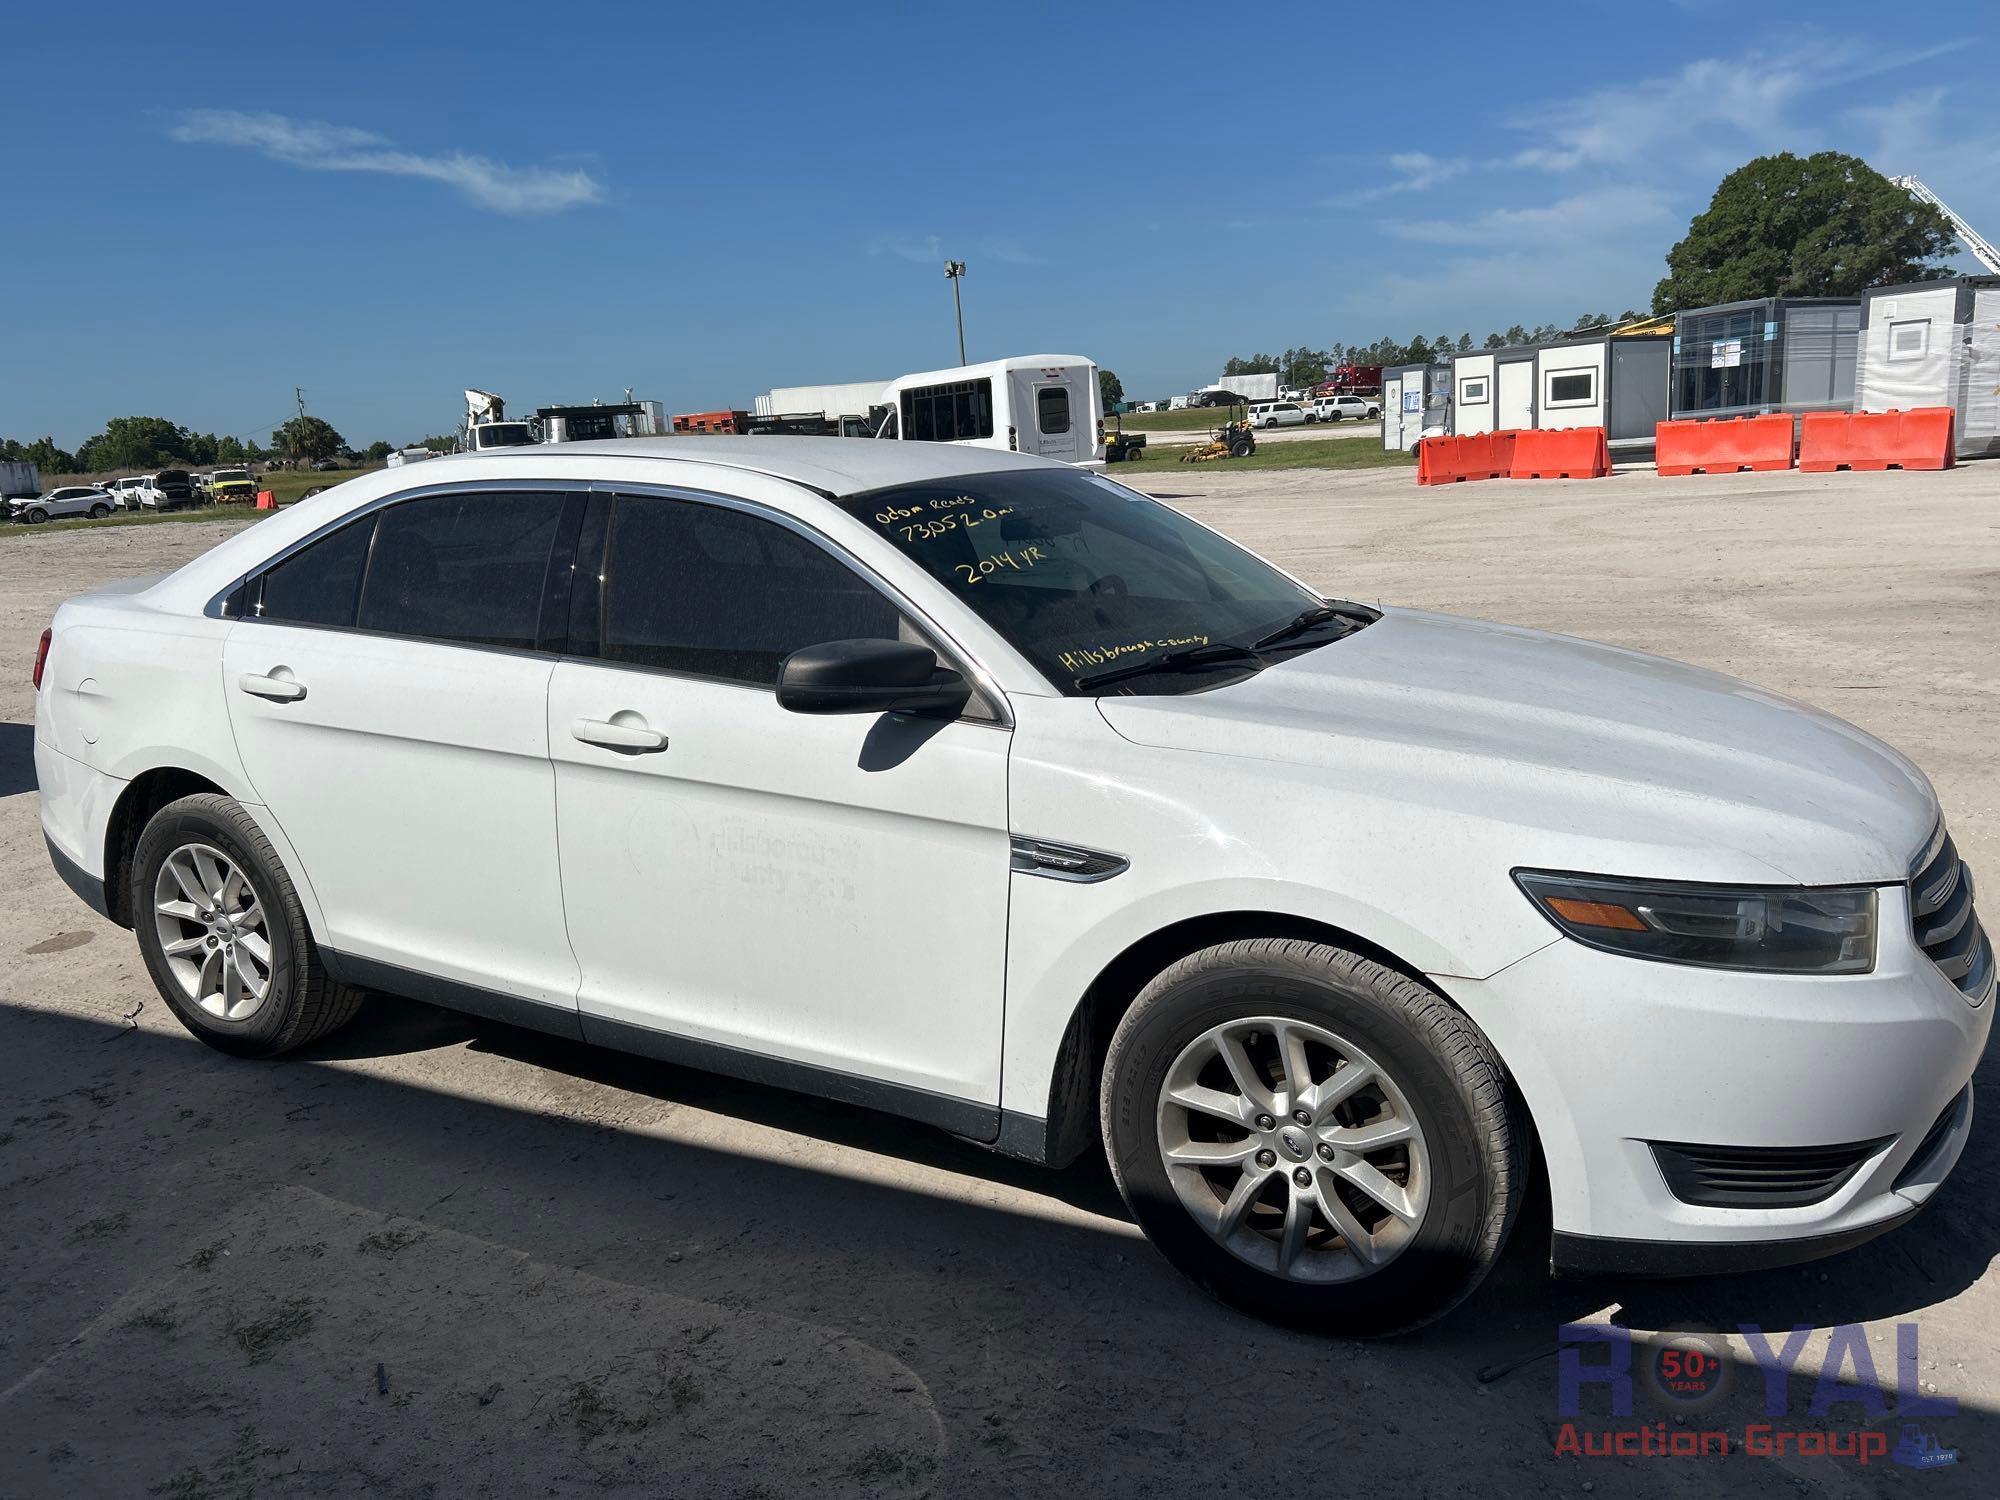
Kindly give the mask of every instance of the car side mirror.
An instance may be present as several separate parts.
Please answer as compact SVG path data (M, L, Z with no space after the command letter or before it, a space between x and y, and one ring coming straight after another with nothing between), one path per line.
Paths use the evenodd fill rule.
M827 642L795 650L781 664L776 691L778 704L791 712L821 714L856 713L903 713L956 717L972 697L970 686L958 672L942 667L934 651L918 644L874 639L852 639Z

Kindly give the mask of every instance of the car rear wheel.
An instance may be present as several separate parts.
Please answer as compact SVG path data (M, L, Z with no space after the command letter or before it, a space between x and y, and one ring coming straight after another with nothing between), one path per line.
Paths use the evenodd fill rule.
M1402 1332L1436 1319L1472 1292L1499 1256L1521 1194L1524 1149L1497 1059L1476 1027L1433 990L1386 966L1325 944L1295 939L1255 939L1223 944L1185 957L1149 984L1120 1023L1107 1055L1100 1102L1106 1147L1119 1188L1148 1237L1179 1269L1223 1300L1254 1315L1287 1326L1359 1337Z
M92 505L89 511L90 519L103 519L111 515L111 509L107 504L100 502Z
M132 860L131 913L145 963L163 1000L188 1030L214 1048L237 1056L269 1057L326 1036L353 1017L363 996L330 978L308 930L296 891L260 828L234 799L201 793L173 802L154 815L141 834Z

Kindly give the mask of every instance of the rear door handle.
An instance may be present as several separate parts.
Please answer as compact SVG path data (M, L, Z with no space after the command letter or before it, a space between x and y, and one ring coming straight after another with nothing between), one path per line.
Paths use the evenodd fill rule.
M668 748L668 735L650 728L637 714L620 715L626 722L586 719L574 720L571 735L578 741L622 752L635 754L659 752Z
M292 678L259 674L244 674L239 679L239 689L248 694L277 702L297 701L306 696L306 687Z

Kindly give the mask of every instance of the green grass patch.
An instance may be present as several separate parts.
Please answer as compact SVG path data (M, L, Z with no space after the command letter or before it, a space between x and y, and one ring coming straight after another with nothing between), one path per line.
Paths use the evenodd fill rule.
M1193 431L1214 428L1228 416L1229 408L1212 407L1126 414L1121 419L1126 430L1137 432L1174 431ZM1113 425L1113 419L1106 418L1107 429Z
M1215 459L1199 465L1182 465L1179 456L1194 449L1187 447L1148 448L1147 457L1135 463L1109 464L1106 477L1129 481L1142 478L1148 470L1184 471L1195 469L1235 472L1250 470L1320 469L1339 470L1415 467L1415 457L1403 451L1383 451L1378 438L1344 438L1260 444L1255 453L1246 458Z

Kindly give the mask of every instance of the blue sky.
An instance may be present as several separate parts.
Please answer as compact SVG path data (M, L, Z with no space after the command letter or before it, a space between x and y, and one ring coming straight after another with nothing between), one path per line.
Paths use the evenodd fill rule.
M8 206L0 295L0 435L75 445L115 414L158 414L203 430L263 436L293 409L292 387L355 444L449 429L467 384L500 391L518 408L637 392L683 411L744 403L770 385L892 376L956 362L944 257L962 257L970 355L1078 351L1120 372L1131 394L1166 394L1208 381L1232 352L1534 324L1647 303L1666 251L1727 170L1761 151L1840 148L1926 180L1990 238L2000 238L2000 93L1990 81L2000 9L1969 3L1911 9L1906 31L1878 5L1766 3L1317 6L431 6L24 5L9 18L0 176Z

